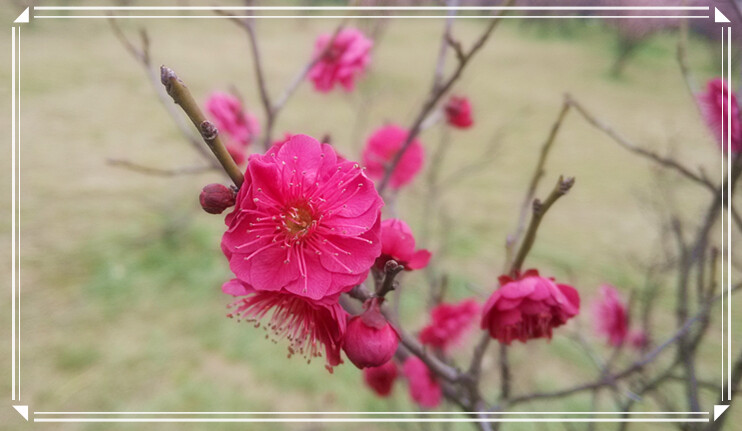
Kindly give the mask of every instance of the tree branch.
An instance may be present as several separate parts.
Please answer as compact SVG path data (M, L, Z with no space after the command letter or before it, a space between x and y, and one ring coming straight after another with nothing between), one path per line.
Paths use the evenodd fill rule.
M521 245L510 269L510 275L515 276L521 269L522 265L532 246L535 240L539 225L544 216L549 209L557 200L568 192L574 184L574 177L564 179L561 175L555 187L547 198L543 203L538 199L533 202L533 208L532 217L527 231Z
M219 138L218 131L214 125L206 119L206 118L188 89L172 70L162 65L161 70L161 81L167 92L172 98L174 102L180 106L199 131L204 141L211 150L228 175L237 187L240 188L244 180L244 176Z
M670 158L661 156L651 151L638 146L623 137L602 121L598 119L579 103L567 95L569 104L575 108L591 125L607 135L623 148L633 153L653 161L664 167L671 169L694 182L703 186L713 192L716 191L715 185L700 175L693 172L675 160Z
M199 174L217 169L216 167L208 166L193 166L171 169L164 169L156 168L140 165L130 161L122 159L106 159L109 165L118 167L144 174L156 176L167 177L186 175L192 175Z
M385 168L385 173L377 188L380 194L386 190L392 174L404 154L412 143L417 137L421 129L422 124L425 119L432 111L440 99L450 90L453 85L460 77L466 66L474 56L484 45L492 33L502 20L498 17L492 18L487 28L475 42L469 51L460 56L458 64L451 76L440 85L433 88L414 121L408 132L406 140ZM509 0L505 3L508 5L512 4L515 0Z

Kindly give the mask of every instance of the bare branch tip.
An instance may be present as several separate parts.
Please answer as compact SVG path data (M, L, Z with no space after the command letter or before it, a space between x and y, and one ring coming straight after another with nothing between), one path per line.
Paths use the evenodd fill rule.
M562 177L560 177L559 184L559 191L562 195L567 193L573 186L575 182L575 177L568 177L565 179Z
M169 87L170 85L170 81L173 79L178 79L178 78L174 71L171 69L163 65L161 65L160 70L160 74L161 82L164 86Z

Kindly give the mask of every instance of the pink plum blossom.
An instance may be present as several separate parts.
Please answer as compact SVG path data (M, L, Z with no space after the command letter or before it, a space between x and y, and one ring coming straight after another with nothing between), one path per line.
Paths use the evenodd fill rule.
M501 343L509 345L514 338L524 343L530 339L541 338L551 339L553 329L564 324L579 312L580 300L578 292L571 286L557 283L552 279L540 276L537 270L530 269L516 279L504 275L499 278L500 288L495 291L485 304L481 324L482 329L488 330L492 338L496 339Z
M384 177L386 166L393 160L404 144L408 136L408 131L394 124L390 124L376 130L368 139L362 158L368 174L373 180L380 180ZM414 139L406 150L392 173L389 183L392 189L398 189L412 181L421 169L424 161L424 149L419 140Z
M369 270L381 252L380 233L380 211L383 201L359 165L338 157L333 147L305 135L293 135L288 141L271 147L265 155L253 154L249 159L244 182L237 196L234 210L225 219L228 228L222 239L222 248L236 277L257 291L281 291L316 300L348 291L366 279Z
M370 52L373 45L372 41L364 36L362 32L354 28L345 28L338 33L334 39L331 34L320 34L315 43L314 58L320 57L310 70L308 76L313 82L316 90L322 92L330 92L338 83L347 91L352 91L355 86L355 82L367 68L371 60ZM332 40L332 46L327 47Z

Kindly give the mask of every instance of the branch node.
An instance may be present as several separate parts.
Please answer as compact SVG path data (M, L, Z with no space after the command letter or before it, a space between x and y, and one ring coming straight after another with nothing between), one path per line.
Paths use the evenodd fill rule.
M218 134L218 130L216 126L211 122L207 120L202 122L199 127L201 135L205 141L212 141L217 138Z

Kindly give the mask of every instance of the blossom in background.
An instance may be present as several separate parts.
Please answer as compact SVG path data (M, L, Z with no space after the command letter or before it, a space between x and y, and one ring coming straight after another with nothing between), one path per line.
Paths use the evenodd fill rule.
M471 127L473 123L470 100L466 97L460 96L451 96L445 105L444 110L448 124L454 127L463 129Z
M405 270L413 270L425 268L430 260L431 254L428 250L424 249L415 250L415 239L408 225L400 219L391 218L382 221L381 226L381 255L376 261L375 267L382 271L387 261L392 259L404 266Z
M216 183L204 186L199 197L200 204L205 211L211 214L221 214L225 209L234 205L235 203L235 191L224 185Z
M384 203L358 164L339 158L332 147L305 135L293 135L287 142L271 147L264 155L252 154L245 173L245 180L237 196L234 211L226 217L227 230L222 239L222 248L237 279L259 291L281 291L312 299L319 299L346 291L365 280L370 268L380 254L380 210Z
M347 325L347 329L343 348L349 360L360 369L380 366L390 361L397 349L398 343L398 336L396 332L381 313L378 298L373 298L365 303L366 310L361 314L350 319Z
M431 321L428 325L424 327L420 333L419 338L422 343L445 351L460 344L462 340L470 331L475 323L480 311L480 306L474 299L467 299L455 304L442 303L434 307L431 311Z
M328 92L333 89L336 84L340 84L346 91L353 91L356 79L360 77L370 64L371 58L370 53L373 43L370 39L366 38L362 32L354 28L345 28L338 33L335 38L329 34L322 34L316 39L313 58L319 58L309 71L308 76L313 82L316 90L322 92ZM331 41L332 45L327 47Z
M397 378L398 374L397 366L392 359L381 366L375 367L368 367L363 369L363 377L365 382L375 393L381 397L386 397L390 395L393 388L393 385Z
M213 119L217 128L222 134L227 136L229 140L244 147L248 146L260 133L260 126L255 116L248 112L242 105L238 98L229 94L219 92L215 92L211 94L206 103L206 108Z
M604 283L600 288L600 298L593 305L593 310L596 327L598 333L606 337L609 345L614 346L619 346L623 343L628 333L629 319L626 304L620 296L619 292L612 286Z
M505 275L499 278L500 288L493 293L484 306L481 322L481 328L489 331L491 337L508 346L515 339L525 342L530 339L541 338L551 338L553 328L563 325L569 319L578 314L580 305L579 293L569 285L555 283L553 279L540 276L537 270L530 269L515 280Z
M403 372L408 381L409 390L412 399L419 405L426 408L435 408L440 404L442 396L442 391L440 385L436 380L434 376L423 361L416 356L411 356L403 363Z
M228 152L234 161L238 166L242 166L245 162L247 157L246 153L245 148L231 143L229 143L225 146Z
M341 363L340 350L346 330L347 314L338 302L339 294L316 300L283 291L258 291L238 279L233 279L223 285L222 292L240 298L230 306L233 310L228 316L256 323L271 331L276 339L287 338L290 342L289 355L298 354L310 359L323 356L321 350L324 346L327 367L332 372L332 367Z
M708 126L711 130L722 148L724 153L727 153L728 147L728 142L727 131L730 112L729 103L731 100L731 152L735 154L742 151L742 126L740 116L740 111L735 94L729 91L727 83L722 78L716 78L709 81L706 87L706 91L698 95L698 99L703 115ZM722 135L724 138L723 144L721 143ZM724 112L722 116L722 108Z
M409 133L404 129L394 124L390 124L376 130L368 139L362 157L363 163L367 169L368 175L375 180L380 180L384 177L387 164L393 160L405 142ZM392 173L389 184L392 189L399 189L413 180L422 167L424 159L424 149L419 140L414 139L402 156Z

